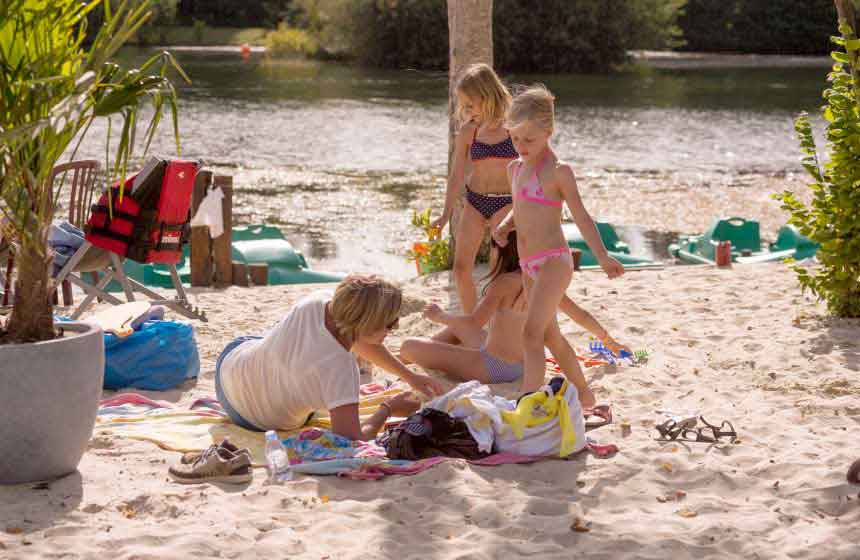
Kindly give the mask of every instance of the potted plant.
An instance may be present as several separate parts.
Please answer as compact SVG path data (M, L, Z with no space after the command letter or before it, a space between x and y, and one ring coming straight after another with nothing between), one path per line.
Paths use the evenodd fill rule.
M109 60L150 15L147 0L131 2L127 0L0 0L0 177L0 213L4 230L16 244L17 275L14 304L7 321L0 320L0 408L3 412L0 434L4 447L15 452L0 455L0 484L52 478L74 472L91 436L101 392L104 362L103 339L99 329L80 323L55 324L51 302L53 288L47 234L60 193L49 184L52 169L73 144L75 150L96 118L114 118L113 127L109 121L106 154L111 152L110 129L121 130L113 147L113 162L106 165L114 179L123 178L132 153L140 109L149 103L152 109L145 135L147 149L167 106L172 112L177 151L179 147L176 94L167 72L171 67L187 79L168 52L155 56L139 68L123 71ZM104 11L102 25L85 45L87 14L98 8Z
M413 211L412 226L422 230L427 240L413 243L412 250L407 253L407 257L415 262L418 275L426 274L449 269L451 257L450 245L447 239L441 238L441 232L438 228L432 227L430 218L431 208L419 213Z

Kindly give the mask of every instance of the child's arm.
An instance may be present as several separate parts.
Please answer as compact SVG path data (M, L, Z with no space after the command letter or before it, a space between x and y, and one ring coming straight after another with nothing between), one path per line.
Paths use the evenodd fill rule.
M444 207L442 215L431 223L431 227L442 228L449 222L458 198L465 182L465 176L466 158L472 136L473 136L477 126L473 123L469 122L460 129L456 136L451 169L448 180Z
M616 278L624 273L623 265L609 255L604 245L594 222L583 205L577 186L573 171L569 165L563 164L558 166L555 175L561 193L584 239L596 258L601 267L610 278Z
M608 332L600 324L589 312L579 306L574 302L565 294L562 298L558 308L571 319L584 328L597 338L602 341L608 336Z
M352 351L376 365L400 378L418 391L430 396L441 395L444 391L444 386L437 380L431 377L414 373L409 369L382 344L374 344L358 341L352 346Z
M425 307L423 314L429 320L446 326L472 328L479 329L486 325L497 310L502 298L498 290L495 285L491 285L487 293L479 302L473 313L464 315L455 314L451 314L444 311L436 304L430 304Z
M505 216L491 233L496 243L501 247L507 246L508 236L510 232L516 229L514 218L513 208L510 208ZM513 182L512 173L513 167L516 163L516 160L512 160L507 166L506 171L508 182L512 192L513 192Z
M579 306L574 302L565 294L562 299L559 305L559 310L565 314L578 324L587 330L598 339L603 342L608 349L617 355L623 350L630 352L630 348L617 342L601 324L587 311Z

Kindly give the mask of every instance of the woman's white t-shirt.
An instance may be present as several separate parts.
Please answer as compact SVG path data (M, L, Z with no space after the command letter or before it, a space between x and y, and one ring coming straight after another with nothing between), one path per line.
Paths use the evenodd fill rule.
M294 429L304 424L311 412L319 410L329 410L359 401L359 371L356 358L340 344L325 327L325 306L331 298L331 293L319 292L300 300L284 319L259 340L246 341L229 353L221 363L221 384L228 401L243 418L262 429Z

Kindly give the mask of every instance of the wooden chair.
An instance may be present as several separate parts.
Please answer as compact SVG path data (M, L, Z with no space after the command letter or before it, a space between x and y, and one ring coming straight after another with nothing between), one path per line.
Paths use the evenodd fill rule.
M53 170L51 178L52 194L60 192L71 173L71 181L68 187L68 197L66 201L68 212L68 222L82 230L89 215L89 211L96 195L96 180L98 176L99 162L95 160L81 160L66 163L56 166ZM71 285L67 279L61 282L64 305L69 306L74 304ZM62 210L62 206L55 206L55 216ZM91 277L97 281L97 273L91 272Z
M95 186L99 168L99 163L95 160L81 160L60 164L54 168L49 179L50 195L55 207L54 216L60 215L63 209L54 198L64 187L69 189L66 201L69 222L77 227L82 228L89 214L89 208L93 201ZM2 305L8 305L12 287L12 274L14 263L14 244L8 240L0 239L0 251L6 250L5 270L1 277L4 284ZM61 283L64 303L67 306L74 305L71 284L65 280ZM66 180L70 178L70 183L66 186ZM56 304L56 292L54 294Z

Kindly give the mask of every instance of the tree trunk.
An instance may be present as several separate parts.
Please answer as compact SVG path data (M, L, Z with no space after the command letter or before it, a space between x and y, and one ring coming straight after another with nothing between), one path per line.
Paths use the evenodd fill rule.
M14 294L15 298L12 313L7 326L8 342L15 343L35 342L53 339L54 335L52 306L49 297L51 285L50 274L50 257L27 249L25 244L21 251L15 258L17 273ZM47 245L47 230L45 229L36 237L43 242L42 246Z
M482 62L493 66L492 22L493 0L448 0L449 54L449 121L448 172L450 173L456 129L456 105L455 86L463 70L469 65ZM455 250L454 237L462 206L458 204L454 210L450 225L452 258Z

